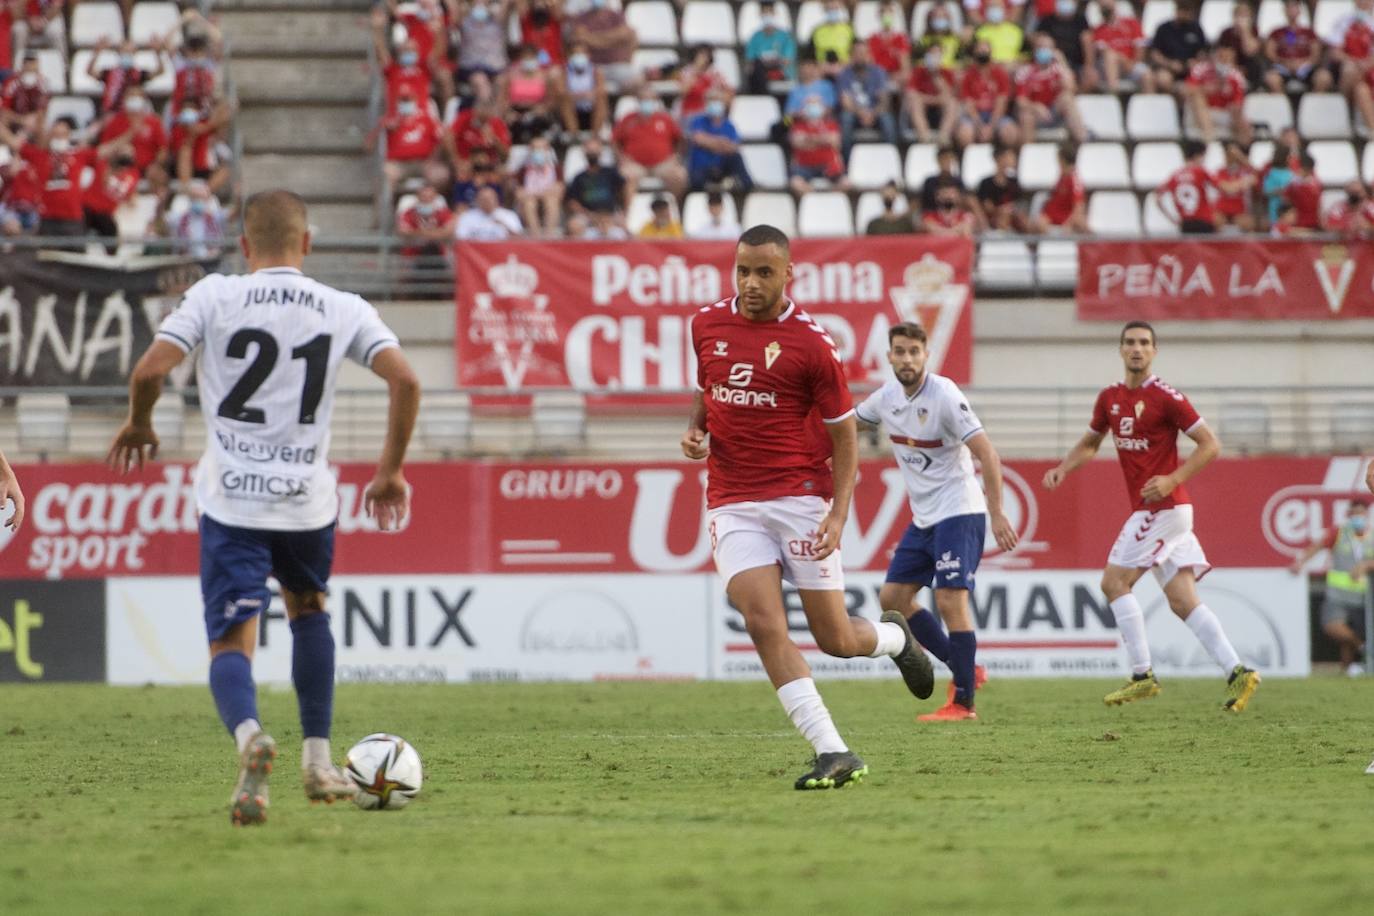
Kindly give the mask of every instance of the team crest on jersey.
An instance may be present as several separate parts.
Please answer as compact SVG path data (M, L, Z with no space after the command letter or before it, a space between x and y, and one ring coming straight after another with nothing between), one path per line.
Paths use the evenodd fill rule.
M781 348L777 341L772 341L764 348L765 362L765 368L770 369L781 353Z
M1134 409L1136 419L1140 419L1145 409L1144 400L1135 402Z
M1120 405L1115 403L1110 406L1111 408L1110 413L1114 416L1119 415L1120 411Z
M728 344L726 340L717 340L715 344L714 356L726 356Z
M917 412L918 420L923 423L927 420L929 413L928 409L924 407L918 407Z

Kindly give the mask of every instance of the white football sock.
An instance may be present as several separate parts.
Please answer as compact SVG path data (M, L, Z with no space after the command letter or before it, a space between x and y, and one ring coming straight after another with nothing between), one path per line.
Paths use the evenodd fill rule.
M302 761L302 769L313 767L331 768L332 764L329 739L320 737L308 737L303 740Z
M898 655L905 647L906 643L905 634L900 626L894 623L879 621L871 622L875 631L876 641L875 648L867 656L872 658L891 657Z
M1227 675L1241 663L1238 654L1225 634L1217 617L1205 604L1200 604L1190 612L1185 621L1208 653Z
M251 738L262 731L260 723L255 719L245 719L237 725L234 731L234 737L239 753L242 754Z
M1126 648L1133 674L1143 674L1150 670L1151 666L1150 652L1146 632L1143 612L1133 594L1129 593L1109 603Z
M777 689L779 699L792 722L805 739L810 742L817 754L848 751L847 746L839 735L811 677L805 677L792 681Z

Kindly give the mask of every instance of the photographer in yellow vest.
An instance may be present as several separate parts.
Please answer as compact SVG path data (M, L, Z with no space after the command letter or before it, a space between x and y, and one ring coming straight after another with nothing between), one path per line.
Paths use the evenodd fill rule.
M1364 643L1354 626L1363 624L1369 572L1374 571L1374 539L1371 535L1368 503L1361 500L1350 503L1346 520L1323 538L1307 546L1290 567L1295 574L1314 556L1324 550L1330 553L1321 619L1322 631L1338 645L1342 667L1350 677L1364 674L1364 669L1359 660L1363 657Z

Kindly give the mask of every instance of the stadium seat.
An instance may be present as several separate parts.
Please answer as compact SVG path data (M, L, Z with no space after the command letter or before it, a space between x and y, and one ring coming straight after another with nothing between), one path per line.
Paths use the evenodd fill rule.
M587 169L587 158L581 144L570 144L565 153L562 168L562 176L565 183L571 183L574 178Z
M820 0L805 0L798 9L793 35L799 47L808 43L815 28L823 23L825 14L824 5Z
M112 43L117 43L124 38L124 24L121 9L117 3L100 0L87 0L71 7L68 36L71 45L78 47L94 46L101 38L107 39Z
M544 391L535 393L531 400L531 416L534 444L537 449L562 449L581 446L586 440L586 407L584 395L573 391Z
M632 66L640 73L652 73L656 71L658 75L649 78L663 80L662 74L669 74L679 66L680 60L677 50L670 48L639 48L633 54L631 60ZM629 97L633 99L632 93Z
M723 80L732 90L737 90L742 86L740 60L737 52L732 48L716 47L713 52L713 64L720 73Z
M625 217L625 224L628 231L633 235L637 235L642 228L652 220L652 211L651 207L653 200L661 196L666 197L674 219L680 221L676 202L671 195L663 195L653 192L638 192L633 197Z
M1251 165L1257 169L1261 169L1269 165L1272 159L1275 145L1272 141L1254 141L1250 147L1249 156Z
M1350 113L1346 98L1338 93L1316 93L1310 92L1302 95L1298 104L1297 122L1299 134L1306 140L1321 139L1346 139L1351 138Z
M1203 0L1198 21L1209 42L1215 44L1223 31L1232 24L1235 0ZM1147 33L1147 37L1153 37L1153 33Z
M748 195L745 201L741 223L745 228L763 223L772 225L789 235L796 234L796 206L791 193L755 192Z
M980 287L995 289L1030 289L1034 284L1034 261L1029 245L1023 241L983 239L978 245L975 279Z
M905 186L915 191L919 191L927 178L938 173L937 155L938 149L936 145L927 143L917 143L908 147L904 165Z
M506 161L506 171L513 174L518 172L524 165L529 153L529 146L522 144L516 144L511 146Z
M854 235L853 214L847 194L837 191L813 192L801 197L797 216L798 232L801 237L848 237Z
M1161 24L1174 18L1176 14L1176 5L1174 0L1146 0L1140 18L1143 34L1146 40L1152 40L1158 28Z
M137 194L118 208L114 214L120 238L140 238L149 234L148 228L156 213L158 202L154 194Z
M1331 424L1332 445L1335 449L1353 454L1362 454L1374 438L1374 404L1363 402L1341 402L1333 405Z
M854 145L851 151L848 167L848 175L854 187L858 190L873 190L880 189L890 181L895 181L899 186L903 184L902 165L896 146L886 143L859 143Z
M782 117L781 107L776 98L770 96L737 95L732 102L728 116L739 132L742 141L756 141L769 139L771 129Z
M1043 239L1037 243L1036 258L1037 281L1043 291L1060 291L1073 290L1076 286L1078 269L1077 246L1073 241L1061 239Z
M40 74L46 82L48 90L53 94L65 94L68 90L68 84L66 62L61 51L53 48L43 48L36 50Z
M919 0L912 9L911 24L911 36L916 37L924 36L930 9L934 4L933 0ZM964 22L962 4L958 2L945 4L949 9L952 30L957 34L962 27Z
M1057 149L1056 144L1046 143L1026 143L1021 148L1018 165L1018 179L1023 189L1030 191L1044 190L1052 188L1060 177Z
M748 0L740 5L737 21L737 35L741 46L747 45L750 39L760 27L760 3L755 0ZM774 5L774 15L779 19L779 27L785 30L790 30L792 26L791 8L785 3L780 2Z
M690 237L703 226L709 223L710 217L706 192L693 192L686 195L682 209L682 223L685 233ZM732 195L726 194L721 197L725 220L738 222L738 214L735 200Z
M1315 5L1315 11L1312 28L1324 42L1338 20L1354 11L1354 5L1353 0L1320 0Z
M681 23L682 42L688 45L707 44L718 47L734 47L737 43L734 12L730 4L721 0L694 0L685 6Z
M24 450L37 452L45 458L50 453L60 453L68 449L70 439L69 432L71 405L68 395L61 392L32 391L19 394L16 399L16 416L19 447Z
M1078 108L1086 128L1094 139L1104 141L1124 141L1126 137L1122 108L1119 98L1114 95L1100 95L1086 94L1077 96Z
M677 18L674 5L666 0L636 0L625 5L624 14L628 25L636 32L641 46L654 47L674 47L680 44L677 26Z
M1225 166L1225 152L1223 144L1219 141L1213 141L1207 144L1204 158L1203 167L1209 172L1216 172L1222 170Z
M177 24L180 18L180 13L175 2L151 2L145 0L133 6L129 24L129 37L139 46L147 46L156 38L165 37Z
M73 117L79 127L83 128L89 125L94 121L96 114L96 107L93 99L85 96L55 96L50 101L46 117L46 122L49 127L58 117L65 116Z
M1129 100L1126 111L1126 129L1132 139L1139 140L1177 140L1181 135L1178 106L1173 96L1166 94L1135 94Z
M1263 125L1271 136L1276 137L1285 129L1294 125L1293 109L1286 95L1271 93L1253 93L1246 96L1243 107L1247 119L1258 129Z
M1134 193L1117 191L1098 191L1090 195L1087 211L1087 219L1090 233L1106 236L1137 236L1141 234L1141 224L1139 203Z
M1328 210L1338 202L1343 200L1347 194L1343 188L1326 188L1322 194L1320 200L1319 212L1324 215Z
M1284 10L1284 0L1262 0L1259 6L1256 22L1257 33L1262 39L1267 37L1273 30L1283 27L1287 22ZM1301 8L1300 23L1304 25L1310 25L1311 18L1306 2Z
M148 95L155 98L163 98L171 95L175 87L175 71L169 55L162 53L163 72L144 85ZM148 50L136 52L135 58L138 66L147 72L151 72L156 69L159 52Z
M80 95L99 96L103 91L102 84L87 74L90 62L96 53L89 49L81 49L73 52L71 56L70 79L68 84L70 93ZM108 49L100 53L97 70L106 66L112 66L117 63L118 55L114 50ZM50 84L50 88L55 94L57 90Z
M1315 161L1315 173L1325 187L1343 185L1360 177L1354 146L1349 141L1339 140L1336 141L1318 141L1309 143L1306 148Z
M451 453L462 451L470 445L472 437L472 416L471 399L465 391L436 391L427 393L417 421L419 436L425 446L440 451L446 459Z
M1130 186L1130 172L1124 147L1117 143L1091 142L1082 145L1079 150L1076 167L1086 190L1125 188Z
M861 0L854 7L852 24L857 40L865 41L871 36L881 31L881 3L877 0Z
M637 111L638 107L638 98L633 94L625 94L618 97L612 111L612 119L613 123L617 123L623 118Z
M1180 234L1180 229L1175 220L1170 218L1169 214L1173 209L1171 201L1160 199L1156 192L1151 191L1146 195L1143 207L1143 215L1144 231L1146 235L1154 237L1165 237L1176 236Z
M973 143L964 148L960 170L960 176L966 188L970 190L975 190L980 182L985 178L993 174L996 170L992 143Z
M864 234L870 222L885 212L881 193L876 191L868 191L859 195L856 206L854 220L856 234ZM893 211L894 215L899 215L907 212L910 208L905 194L899 194L894 204Z
M788 184L787 164L781 147L773 144L741 144L741 153L750 176L756 186L765 190L785 189Z
M1224 402L1220 408L1218 423L1218 434L1228 449L1236 449L1242 454L1268 450L1270 442L1270 414L1267 406L1260 402Z
M1139 191L1151 191L1158 187L1184 165L1184 159L1180 146L1173 142L1147 142L1136 145L1132 153L1132 168L1133 186Z
M1366 184L1374 183L1374 143L1369 143L1364 146L1362 157L1361 171L1362 179Z

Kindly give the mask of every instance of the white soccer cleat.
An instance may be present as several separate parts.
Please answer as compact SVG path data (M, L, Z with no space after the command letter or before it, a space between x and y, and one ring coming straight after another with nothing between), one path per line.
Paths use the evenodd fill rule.
M322 801L329 805L340 799L352 799L358 792L356 784L344 774L340 768L333 766L311 766L303 769L302 774L304 790L307 798L313 803Z
M238 827L265 823L269 804L268 780L277 751L274 740L264 732L259 732L250 739L241 756L241 763L238 781L231 798L231 822Z
M1366 775L1374 775L1374 762L1372 762L1367 768L1365 772Z

